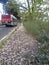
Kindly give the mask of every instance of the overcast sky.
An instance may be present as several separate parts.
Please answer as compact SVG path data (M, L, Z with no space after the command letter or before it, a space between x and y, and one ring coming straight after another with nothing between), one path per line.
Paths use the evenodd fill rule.
M1 14L3 14L3 7L1 3L0 4L0 21L1 19Z
M18 2L22 3L26 3L26 5L23 6L27 6L27 3L26 0L18 0Z
M23 3L24 2L26 2L26 0L17 0Z

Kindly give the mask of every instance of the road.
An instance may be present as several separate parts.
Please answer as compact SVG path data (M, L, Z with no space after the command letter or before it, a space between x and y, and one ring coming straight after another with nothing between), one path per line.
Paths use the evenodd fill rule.
M0 27L0 40L5 36L12 31L14 27L7 27L3 25L1 26Z

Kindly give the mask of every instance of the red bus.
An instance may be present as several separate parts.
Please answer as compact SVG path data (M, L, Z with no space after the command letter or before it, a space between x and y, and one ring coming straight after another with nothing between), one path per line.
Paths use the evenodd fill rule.
M2 15L1 17L1 21L3 25L9 26L13 26L17 25L17 18L15 16L11 15Z

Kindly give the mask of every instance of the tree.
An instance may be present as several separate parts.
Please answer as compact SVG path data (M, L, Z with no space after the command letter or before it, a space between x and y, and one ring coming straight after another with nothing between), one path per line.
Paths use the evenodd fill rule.
M30 4L29 0L27 0L28 7L28 11L30 14Z
M19 12L20 12L19 7L17 4L17 1L15 0L8 0L8 1L5 6L6 6L6 12L10 14L12 14L17 17Z

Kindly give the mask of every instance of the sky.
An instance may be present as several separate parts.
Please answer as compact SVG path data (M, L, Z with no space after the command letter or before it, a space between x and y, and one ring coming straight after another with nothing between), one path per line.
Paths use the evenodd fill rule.
M27 4L26 0L18 0L18 2L25 3L26 3L26 7L27 5ZM25 5L24 4L24 6L25 6Z
M17 0L23 3L24 2L26 2L26 0Z
M0 21L1 19L1 14L3 14L3 4L0 3Z

